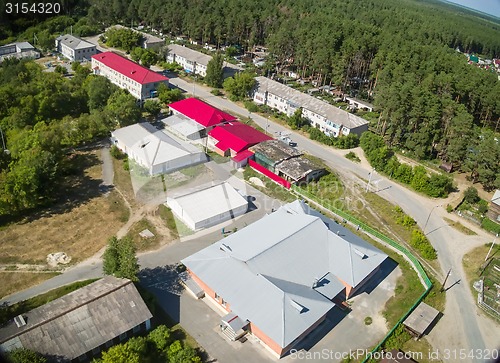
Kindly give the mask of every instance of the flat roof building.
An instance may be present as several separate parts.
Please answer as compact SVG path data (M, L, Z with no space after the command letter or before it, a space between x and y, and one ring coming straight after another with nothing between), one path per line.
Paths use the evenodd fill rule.
M439 311L423 302L421 302L405 320L403 323L405 327L409 330L411 334L419 338L425 334L434 321L439 315Z
M40 56L40 52L37 51L30 43L26 42L18 42L0 46L0 64L4 60L8 58L15 58L20 59L25 58L38 59Z
M331 301L343 291L348 298L360 290L388 256L356 235L310 208L303 201L296 201L284 206L254 223L182 260L192 278L205 292L205 296L214 301L229 313L235 314L262 343L277 356L281 357L321 323L335 304Z
M0 352L6 352L19 348L26 348L61 361L87 361L104 349L106 349L138 332L149 330L152 315L132 282L127 279L122 279L111 276L107 276L99 280L46 304L22 314L0 328Z

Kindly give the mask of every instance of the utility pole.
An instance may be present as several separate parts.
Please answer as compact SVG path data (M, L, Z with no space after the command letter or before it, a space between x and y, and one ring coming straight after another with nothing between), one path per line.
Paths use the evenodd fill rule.
M423 232L424 236L425 234L426 227L429 221L430 217L432 213L435 208L440 207L440 205L436 205L438 206L434 206L431 210L427 218L423 228Z
M440 292L441 292L445 291L445 288L444 288L447 281L451 273L452 270L451 267L447 274L440 290Z
M369 173L369 180L368 180L365 192L367 193L369 189L370 184L372 179L373 173L375 172L375 168L374 168L373 167L372 172Z
M487 255L486 256L485 260L484 260L485 262L488 258L492 250L492 249L495 244L496 239L498 238L499 234L497 233L492 243L492 245L491 245Z

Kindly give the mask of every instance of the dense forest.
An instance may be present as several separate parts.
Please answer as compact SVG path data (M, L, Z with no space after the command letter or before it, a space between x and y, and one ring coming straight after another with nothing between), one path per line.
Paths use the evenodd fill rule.
M0 128L6 143L6 149L0 153L0 217L19 214L31 209L53 203L60 195L61 184L64 178L71 175L74 169L71 160L71 153L74 148L94 139L107 136L109 131L121 126L137 122L141 116L141 112L133 96L111 84L106 78L89 74L89 70L76 63L73 67L75 73L71 80L56 72L43 72L39 65L29 61L8 60L0 65Z

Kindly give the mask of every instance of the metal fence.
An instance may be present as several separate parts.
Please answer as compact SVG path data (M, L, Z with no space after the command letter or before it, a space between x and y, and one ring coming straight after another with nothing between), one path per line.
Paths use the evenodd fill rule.
M424 292L408 310L398 321L377 346L373 349L371 353L378 351L381 347L397 328L419 304L425 297L433 286L431 281L418 260L408 249L361 221L342 210L335 207L328 201L322 200L305 190L292 184L292 191L302 198L312 201L342 218L356 225L365 232L382 241L398 251L398 253L405 256L419 276L426 290ZM373 354L368 354L363 363L369 360L368 356L373 356Z

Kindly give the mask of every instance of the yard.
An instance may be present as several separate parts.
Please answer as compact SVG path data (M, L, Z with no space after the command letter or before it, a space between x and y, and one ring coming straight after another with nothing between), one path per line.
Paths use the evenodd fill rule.
M95 254L106 245L107 239L116 233L121 226L128 218L128 211L117 191L113 190L107 194L103 194L99 187L101 180L101 172L100 151L88 151L75 154L73 158L74 172L67 179L64 186L61 190L62 197L60 202L52 207L37 211L21 220L17 221L5 226L0 227L0 243L2 247L2 253L0 257L0 266L7 268L14 268L19 264L28 264L42 270L47 268L46 259L48 254L58 252L65 252L71 259L71 264L82 261ZM4 293L11 293L15 291L38 283L52 276L42 272L36 279L32 274L22 273L17 273L3 282Z
M473 296L477 297L480 283L478 282L484 279L484 302L491 308L483 307L483 310L487 311L489 316L495 317L500 321L500 246L497 244L492 248L487 261L485 259L492 244L486 244L486 245L475 248L464 256L463 263L464 268ZM496 315L494 311L496 309Z

